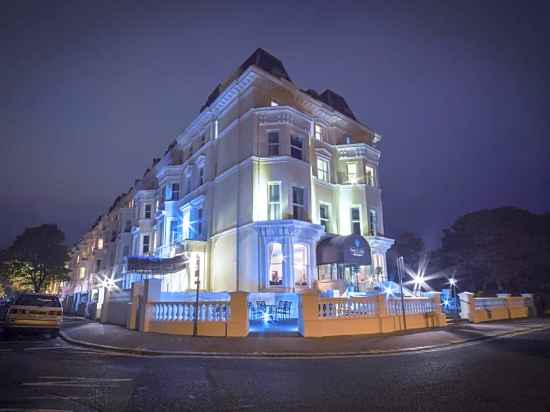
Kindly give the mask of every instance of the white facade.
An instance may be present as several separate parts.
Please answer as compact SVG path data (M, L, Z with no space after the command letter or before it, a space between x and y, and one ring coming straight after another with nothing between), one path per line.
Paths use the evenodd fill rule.
M319 276L316 255L317 242L329 233L337 235L362 234L371 247L372 265L361 269L361 282L384 279L386 275L385 252L394 242L384 237L384 223L378 171L380 152L375 146L381 137L353 118L353 114L332 103L341 97L329 91L321 95L302 91L289 80L281 62L259 49L228 79L216 89L199 115L153 164L128 192L118 198L109 212L102 216L74 249L71 264L73 274L72 293L92 292L105 276L114 277L124 289L141 276L129 272L126 265L128 256L153 256L164 259L184 254L189 262L178 272L153 274L162 278L164 292L181 292L194 289L196 272L200 277L200 288L206 291L292 292L315 286ZM103 244L98 248L99 238Z

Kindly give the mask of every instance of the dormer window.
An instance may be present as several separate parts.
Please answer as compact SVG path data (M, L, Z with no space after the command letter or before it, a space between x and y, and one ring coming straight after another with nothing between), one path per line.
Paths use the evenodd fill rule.
M352 137L350 136L345 136L344 138L345 144L352 144Z
M275 100L272 99L270 102L270 106L272 107L276 107L279 106L279 103Z
M97 246L98 250L102 250L104 245L104 243L103 238L99 238L97 242Z

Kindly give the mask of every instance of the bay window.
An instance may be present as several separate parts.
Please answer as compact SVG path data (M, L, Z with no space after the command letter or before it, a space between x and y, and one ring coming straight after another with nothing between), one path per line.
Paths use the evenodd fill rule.
M329 165L329 160L318 156L317 161L317 177L321 180L327 182L331 181L330 180Z
M268 134L268 156L278 156L280 153L280 149L279 132L277 131L270 131Z
M283 286L283 262L282 243L271 243L269 246L269 271L268 269L269 283L268 281L269 286Z
M299 220L305 220L305 215L304 192L304 188L297 187L293 187L292 195L293 203L293 218Z
M370 185L371 186L375 186L374 181L374 168L370 166L366 166L365 169L365 176L366 184Z
M300 286L307 286L308 257L307 250L307 245L300 243L298 243L293 245L293 257L294 275L295 285Z
M302 137L298 136L291 136L291 156L296 159L303 160L303 150L304 142Z
M268 220L277 220L281 219L281 182L268 182Z

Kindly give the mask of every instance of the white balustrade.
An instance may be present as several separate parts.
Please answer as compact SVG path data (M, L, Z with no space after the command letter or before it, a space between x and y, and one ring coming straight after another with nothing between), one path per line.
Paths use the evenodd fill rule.
M369 297L367 298L323 298L319 300L318 311L319 309L318 315L320 319L352 318L369 317L373 317L377 316L377 303L376 298Z
M186 322L194 320L195 310L195 302L156 302L151 304L153 307L152 315L154 321L179 321ZM230 318L230 303L219 301L200 301L198 305L198 321L203 322L227 322Z
M498 308L506 308L507 305L506 298L474 298L475 306L475 310L492 310Z
M433 303L430 298L416 297L414 298L404 298L404 306L406 314L415 314L430 313L434 311ZM390 315L398 315L402 314L402 306L401 299L397 298L389 298L387 301L387 310Z

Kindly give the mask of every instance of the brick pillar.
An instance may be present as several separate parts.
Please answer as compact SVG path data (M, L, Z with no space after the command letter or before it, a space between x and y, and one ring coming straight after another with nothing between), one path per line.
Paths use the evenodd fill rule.
M471 322L475 322L475 307L474 294L470 292L463 292L458 294L459 296L461 308L461 318L467 319Z
M140 306L140 321L139 330L145 332L149 332L149 324L152 318L153 312L152 314L153 306L151 303L160 301L161 281L160 279L151 278L144 281L144 290L142 302Z
M314 290L309 290L299 295L299 308L298 317L299 315L298 324L299 332L305 337L316 337L323 336L323 331L319 329L320 324L319 319L319 298L320 296L318 292Z
M230 292L230 317L227 323L227 336L240 337L248 336L249 330L248 292L236 291L238 292Z

